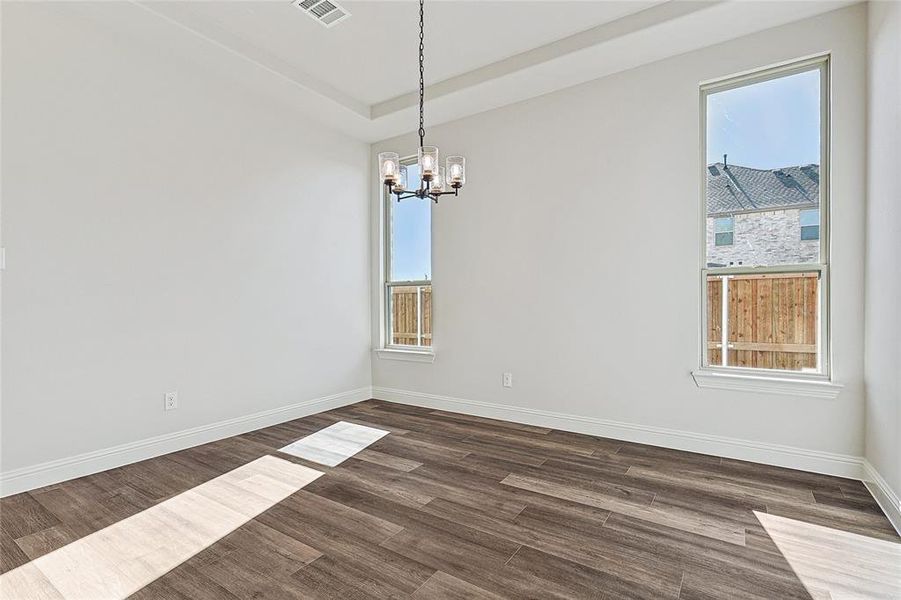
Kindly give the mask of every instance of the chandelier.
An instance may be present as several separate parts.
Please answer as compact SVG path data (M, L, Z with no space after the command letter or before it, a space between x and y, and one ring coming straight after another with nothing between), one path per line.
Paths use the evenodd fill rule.
M393 194L398 201L413 197L422 199L429 198L437 203L440 196L452 194L456 196L465 183L465 158L461 156L449 156L446 160L446 166L439 166L439 152L437 147L424 145L425 132L424 125L424 0L420 0L419 43L419 145L418 154L419 182L410 182L407 178L407 167L401 164L398 152L384 152L379 154L379 174L388 194Z

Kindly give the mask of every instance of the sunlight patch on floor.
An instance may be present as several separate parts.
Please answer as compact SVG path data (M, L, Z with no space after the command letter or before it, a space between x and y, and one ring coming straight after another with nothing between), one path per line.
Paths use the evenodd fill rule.
M288 445L279 451L321 464L334 467L348 459L389 433L383 430L347 422L340 421Z
M755 511L756 516L814 600L876 600L881 599L896 600L901 598L901 544L872 538L797 520Z
M274 456L264 456L123 520L47 554L0 576L0 597L11 600L23 599L120 600L137 591L316 479L324 473Z

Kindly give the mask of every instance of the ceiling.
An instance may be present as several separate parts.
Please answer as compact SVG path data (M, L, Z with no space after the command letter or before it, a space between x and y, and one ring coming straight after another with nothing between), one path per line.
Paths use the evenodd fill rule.
M426 108L428 125L445 122L582 83L606 75L851 4L855 0L786 0L779 2L718 0L430 0L426 1ZM121 35L140 37L155 47L224 74L257 92L273 96L323 123L368 143L415 130L418 110L418 3L414 0L338 0L353 16L327 29L286 0L132 0L128 2L74 2L84 14L101 21Z
M209 28L218 27L292 65L344 95L364 104L373 105L415 90L418 83L418 4L410 1L370 1L341 1L353 16L331 28L325 28L287 1L226 1L147 3L152 6L177 4L178 18ZM429 1L426 5L426 83L430 84L456 76L646 8L663 0L594 2L580 1L445 1Z

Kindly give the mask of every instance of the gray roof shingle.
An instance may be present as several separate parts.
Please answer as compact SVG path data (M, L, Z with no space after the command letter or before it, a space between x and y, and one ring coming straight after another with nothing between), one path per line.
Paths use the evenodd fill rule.
M707 166L707 214L712 215L751 211L780 209L792 207L819 204L819 165L814 164L784 167L770 170L759 169L717 162Z

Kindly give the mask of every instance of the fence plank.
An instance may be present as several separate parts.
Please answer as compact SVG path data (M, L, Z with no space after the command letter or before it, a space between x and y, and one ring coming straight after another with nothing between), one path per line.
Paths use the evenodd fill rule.
M745 351L780 352L803 353L814 353L818 350L815 344L785 344L754 342L729 342L729 349ZM708 342L708 348L715 349L721 348L721 342L711 342Z

